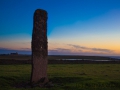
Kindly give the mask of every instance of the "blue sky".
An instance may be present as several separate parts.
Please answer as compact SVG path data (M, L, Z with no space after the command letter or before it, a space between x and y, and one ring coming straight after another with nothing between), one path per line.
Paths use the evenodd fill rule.
M120 55L120 41L119 43L120 35L120 5L120 0L0 0L0 53L5 53L16 52L30 54L31 46L31 40L33 25L33 14L35 10L39 8L42 9L46 10L48 13L48 28L47 26L48 34L47 32L48 40L48 44L49 54L72 55Z

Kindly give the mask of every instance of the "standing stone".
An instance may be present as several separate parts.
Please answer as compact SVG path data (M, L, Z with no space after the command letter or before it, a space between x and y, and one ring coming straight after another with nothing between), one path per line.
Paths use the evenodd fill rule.
M48 63L47 58L48 53L47 40L47 13L46 11L41 9L37 9L34 14L33 30L32 37L32 46L31 44L32 48L32 68L31 79L31 83L34 87L34 85L38 85L42 87L43 86L48 82L47 71L47 61Z

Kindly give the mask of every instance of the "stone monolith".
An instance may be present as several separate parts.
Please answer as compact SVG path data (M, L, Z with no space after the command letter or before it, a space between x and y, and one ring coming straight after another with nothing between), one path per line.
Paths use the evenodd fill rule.
M47 57L48 53L47 38L47 13L46 11L41 9L37 9L34 14L33 26L32 41L31 45L32 51L32 65L31 80L31 84L34 85L44 86L48 81L47 72L47 62L48 64Z

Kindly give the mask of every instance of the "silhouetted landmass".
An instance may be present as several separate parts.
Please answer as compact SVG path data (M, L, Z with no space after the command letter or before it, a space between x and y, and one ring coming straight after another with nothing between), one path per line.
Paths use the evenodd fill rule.
M109 64L107 63L114 64L120 64L120 59L107 57L108 56L104 57L106 56L79 56L65 55L49 55L48 58L48 64ZM9 64L31 64L31 55L16 55L18 56L12 55L0 55L0 65Z
M71 59L76 60L117 60L117 58L113 58L106 56L85 56L71 55L50 55L48 56L49 60L57 59L55 60L67 60Z

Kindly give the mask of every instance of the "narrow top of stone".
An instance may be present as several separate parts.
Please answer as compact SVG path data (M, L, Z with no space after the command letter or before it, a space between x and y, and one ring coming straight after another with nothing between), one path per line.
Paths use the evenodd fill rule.
M48 12L42 9L37 9L36 8L35 13L46 13Z

